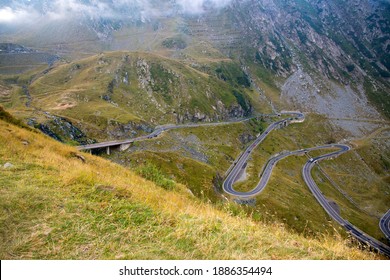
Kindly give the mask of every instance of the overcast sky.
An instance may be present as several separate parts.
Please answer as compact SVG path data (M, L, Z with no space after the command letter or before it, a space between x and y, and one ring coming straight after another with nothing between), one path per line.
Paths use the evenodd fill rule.
M43 15L48 19L58 19L67 18L72 15L76 15L83 14L87 16L93 17L116 18L131 17L130 10L137 11L142 17L147 18L160 15L171 12L173 8L183 13L190 14L201 14L206 6L212 6L218 8L222 8L229 4L232 0L167 0L163 1L153 0L50 0L0 0L0 23L6 23L10 24L17 23L24 23L36 20ZM165 2L165 8L162 8ZM167 9L169 3L170 9Z

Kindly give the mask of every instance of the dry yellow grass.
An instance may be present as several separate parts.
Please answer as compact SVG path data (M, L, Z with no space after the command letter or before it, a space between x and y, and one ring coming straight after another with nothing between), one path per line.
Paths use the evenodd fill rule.
M255 222L240 212L240 206L225 204L219 207L204 203L193 197L184 186L178 184L173 192L165 190L137 176L130 170L100 158L84 153L85 163L78 157L80 153L73 148L58 143L43 135L0 121L0 259L7 259L377 259L381 257L370 252L360 250L348 240L344 240L337 234L316 239L307 238L289 231L280 224L265 224ZM7 162L13 163L13 167L4 170L3 165Z

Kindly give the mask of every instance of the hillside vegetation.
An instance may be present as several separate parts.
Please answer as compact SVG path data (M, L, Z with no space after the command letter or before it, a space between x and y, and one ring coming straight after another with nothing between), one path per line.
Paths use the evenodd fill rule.
M29 131L0 119L0 254L1 259L370 259L379 258L375 254L360 250L348 240L344 240L336 233L332 236L323 236L316 239L307 238L289 231L280 224L271 223L267 224L256 222L242 213L238 205L224 204L216 207L200 201L191 195L184 186L176 183L172 190L167 190L141 178L128 169L97 157L86 154L81 154L73 148L57 142L37 132Z
M16 114L35 123L47 125L58 138L79 140L66 131L66 127L58 129L59 123L69 122L91 138L99 141L115 138L122 138L150 132L157 124L196 122L207 122L248 116L260 106L254 92L250 90L250 81L238 64L231 61L212 62L205 71L200 71L181 62L154 54L122 52L105 53L69 63L62 63L45 71L15 77L13 82L9 77L7 82L15 87L10 98L2 103Z
M164 133L158 138L134 144L125 152L114 151L109 157L102 152L101 156L131 168L136 168L141 165L153 164L168 177L187 186L195 196L206 201L219 202L224 194L221 188L222 176L237 157L255 138L258 133L276 119L263 119L219 126L176 129ZM354 150L336 159L325 161L320 164L322 171L313 174L323 193L340 207L341 215L369 234L386 243L386 238L378 227L379 219L388 209L389 196L388 171L388 155L379 151L388 146L388 139L379 134L360 148L353 144ZM332 232L334 227L344 232L337 224L333 222L315 199L302 178L302 168L308 157L288 157L278 163L265 190L251 201L252 207L245 208L248 215L260 221L281 221L292 230L309 236L320 235L326 232ZM263 168L269 158L276 154L287 150L292 151L341 141L347 136L342 130L334 128L323 116L308 114L304 123L291 125L285 128L271 132L253 153L242 178L235 186L236 190L248 191L256 186ZM310 156L318 156L328 151L310 152ZM336 187L322 174L324 171ZM369 143L379 141L374 145Z

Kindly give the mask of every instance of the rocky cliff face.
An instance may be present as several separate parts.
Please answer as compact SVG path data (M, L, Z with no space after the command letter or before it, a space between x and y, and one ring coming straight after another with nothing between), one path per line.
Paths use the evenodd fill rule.
M241 52L240 56L244 56L246 60L254 62L271 71L278 76L287 78L300 69L307 73L331 80L343 85L351 85L359 96L359 88L368 95L370 101L385 115L390 116L389 80L390 74L390 3L383 1L360 0L356 1L343 0L320 1L306 0L308 1L287 0L267 1L249 1L235 1L227 11L232 15L236 30L246 38L235 42ZM234 48L235 44L231 44L228 48Z
M242 64L249 65L248 72L254 77L277 88L281 94L276 106L277 110L287 106L304 111L323 114L333 119L334 124L341 127L355 136L364 134L378 126L365 122L354 122L354 120L380 119L385 116L390 117L390 63L390 4L385 1L361 0L357 1L341 0L322 1L306 0L249 0L245 1L232 1L231 5L222 11L206 13L198 18L188 20L188 34L209 41L226 55L240 60ZM259 92L268 92L260 87Z

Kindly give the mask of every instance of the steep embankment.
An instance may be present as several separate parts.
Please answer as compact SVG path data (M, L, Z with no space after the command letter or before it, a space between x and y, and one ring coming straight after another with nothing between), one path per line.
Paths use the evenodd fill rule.
M57 258L96 259L116 259L120 258L135 259L260 259L264 258L287 259L365 259L377 258L373 254L350 247L349 242L341 239L327 236L320 239L308 239L288 231L282 225L257 223L241 214L239 206L227 204L217 209L210 205L202 203L190 195L183 186L179 185L168 191L139 177L129 170L100 158L85 154L79 154L75 149L61 144L37 132L27 130L1 120L0 125L0 162L1 166L0 179L0 218L0 258L5 259Z

